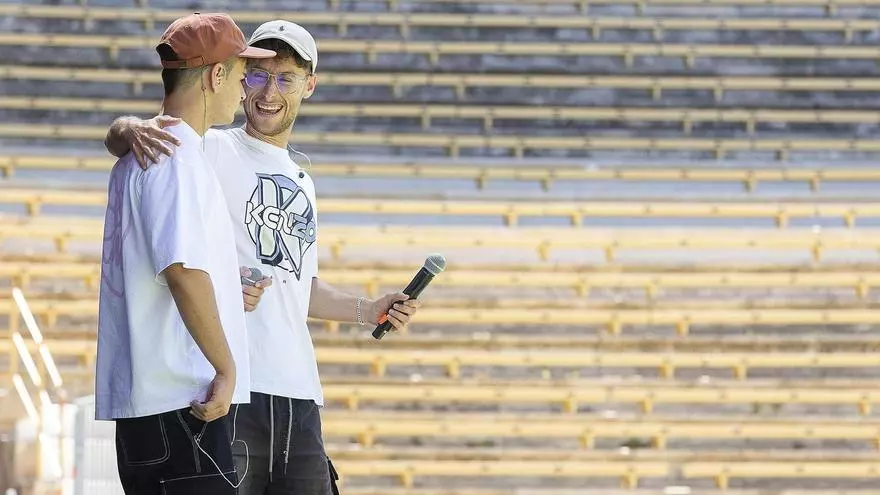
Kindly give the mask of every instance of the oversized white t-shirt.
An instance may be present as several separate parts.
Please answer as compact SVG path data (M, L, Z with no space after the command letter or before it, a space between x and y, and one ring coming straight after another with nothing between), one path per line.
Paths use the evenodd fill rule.
M251 390L272 395L313 401L323 406L323 398L313 344L306 322L313 278L317 276L317 216L315 190L311 177L291 160L287 150L263 142L246 134L243 129L209 130L205 138L207 159L214 167L223 190L232 220L239 265L258 268L264 275L273 277L273 285L265 291L255 312L246 313L250 344Z
M117 162L110 175L108 205L105 220L100 293L96 387L96 418L100 420L146 416L188 407L192 400L204 401L215 372L187 330L161 272L171 264L182 263L185 268L201 270L210 275L221 323L237 369L233 403L250 402L248 343L233 230L227 211L227 206L214 170L207 163L202 149L203 140L191 127L182 123L167 129L183 142L170 159L166 157L146 171L141 170L130 153Z

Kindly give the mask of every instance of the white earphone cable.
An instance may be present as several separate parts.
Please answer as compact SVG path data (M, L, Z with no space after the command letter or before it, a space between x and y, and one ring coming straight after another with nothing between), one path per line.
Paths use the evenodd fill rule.
M200 443L201 438L201 434L194 437L195 442L199 450L209 459L223 479L233 488L237 489L242 484L248 473L249 467L249 449L247 443L242 439L235 440L236 432L236 424L238 409L237 403L233 417L233 432L231 445L233 445L237 442L241 442L244 446L245 450L246 464L245 469L237 484L235 484L229 480L217 463L210 454L203 449Z

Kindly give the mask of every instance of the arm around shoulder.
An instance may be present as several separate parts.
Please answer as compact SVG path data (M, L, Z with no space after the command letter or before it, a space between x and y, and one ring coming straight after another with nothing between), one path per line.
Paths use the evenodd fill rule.
M146 121L132 116L125 116L115 119L109 129L104 142L106 149L116 157L122 157L129 152L133 153L140 166L145 169L150 165L157 163L162 154L170 156L173 152L172 146L179 146L180 142L177 137L163 129L180 123L181 119L164 115L160 115Z
M104 141L105 148L113 155L117 157L121 157L131 151L131 146L128 140L127 135L128 131L134 122L143 122L139 118L131 116L123 116L115 119L111 124Z

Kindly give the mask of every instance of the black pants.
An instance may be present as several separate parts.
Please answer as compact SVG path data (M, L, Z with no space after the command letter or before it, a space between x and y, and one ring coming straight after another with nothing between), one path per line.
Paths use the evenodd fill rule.
M235 471L226 417L207 423L192 416L188 408L156 415L138 418L116 420L116 446L119 475L126 495L237 495L238 476Z
M338 494L335 481L337 476L325 453L321 431L320 408L312 401L293 399L252 392L250 404L234 405L229 415L230 435L233 439L233 452L238 475L243 478L239 491L240 495L329 495Z

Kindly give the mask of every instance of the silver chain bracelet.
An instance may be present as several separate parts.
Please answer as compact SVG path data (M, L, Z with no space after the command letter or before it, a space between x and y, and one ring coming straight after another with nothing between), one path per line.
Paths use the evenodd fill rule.
M362 309L362 303L367 299L363 296L357 298L356 305L356 312L357 324L361 326L367 325L363 318Z

